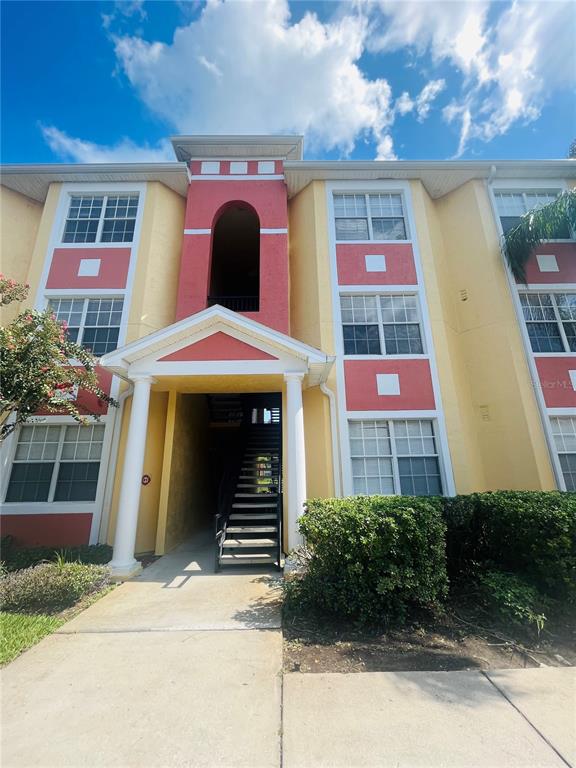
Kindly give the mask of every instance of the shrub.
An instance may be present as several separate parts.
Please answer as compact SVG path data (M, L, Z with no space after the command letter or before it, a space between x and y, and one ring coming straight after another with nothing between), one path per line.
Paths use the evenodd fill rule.
M88 564L107 564L112 558L112 547L103 544L97 545L85 545L60 548L52 547L16 548L11 536L2 537L1 557L6 569L10 571L26 568L48 561L55 561L57 556L61 555L67 562L78 562Z
M501 617L523 627L534 628L539 636L547 620L544 610L548 610L549 602L535 588L519 577L514 574L497 571L489 571L479 576L479 583L481 596L489 607L499 613Z
M445 561L445 527L437 501L420 498L402 497L361 496L341 499L312 500L308 502L307 510L299 522L300 531L305 537L312 556L302 577L287 582L287 609L306 606L367 623L403 618L410 607L435 607L447 593L447 579Z
M445 517L447 524L447 546L449 571L452 579L474 575L475 569L486 570L495 569L520 575L544 593L557 597L576 597L576 493L500 491L498 492L473 494L444 500Z
M40 609L45 613L64 609L72 605L83 596L100 590L109 583L109 570L103 566L61 562L62 563L45 563L4 575L0 579L0 604L3 611L32 611Z

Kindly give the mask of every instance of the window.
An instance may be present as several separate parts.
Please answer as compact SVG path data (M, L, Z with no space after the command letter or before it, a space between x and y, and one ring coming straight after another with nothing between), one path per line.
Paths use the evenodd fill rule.
M576 351L576 293L520 293L520 300L533 352L545 353L570 352Z
M105 425L25 425L20 430L5 502L94 501L96 494Z
M373 354L398 355L416 355L424 353L420 325L417 295L391 295L378 296L366 295L340 296L344 346L344 354L349 355Z
M63 243L126 242L131 242L133 238L138 204L138 194L130 195L73 195L70 199L70 205L64 231Z
M354 240L369 240L382 241L407 240L407 235L401 194L334 194L334 204L336 237L339 241Z
M69 338L90 350L99 357L117 348L123 308L123 299L117 298L56 298L48 300L48 308L52 310L60 322L65 321L68 327L67 332Z
M530 211L548 204L554 201L558 197L559 191L536 191L522 192L524 191L512 192L495 192L497 208L503 232L505 233L519 224L523 216ZM557 231L554 239L570 239L570 233L567 228L563 227Z
M558 455L567 491L576 491L576 417L559 417L551 419L553 437Z
M349 428L354 494L369 494L435 495L442 493L442 487L439 460L432 420L372 420L368 421L350 421Z

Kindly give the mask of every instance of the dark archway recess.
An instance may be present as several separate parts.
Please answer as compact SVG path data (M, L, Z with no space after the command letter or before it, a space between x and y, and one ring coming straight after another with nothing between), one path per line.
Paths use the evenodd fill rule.
M208 300L208 307L218 304L234 311L246 312L259 310L260 234L260 222L256 211L247 203L235 202L226 206L217 219L213 228L210 285Z

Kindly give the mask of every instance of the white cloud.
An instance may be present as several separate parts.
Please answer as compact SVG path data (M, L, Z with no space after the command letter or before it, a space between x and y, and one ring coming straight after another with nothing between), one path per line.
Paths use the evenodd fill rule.
M306 13L298 23L291 23L287 0L231 2L209 1L198 19L176 30L172 44L148 42L139 37L125 36L116 38L116 53L121 67L146 105L179 131L189 133L268 133L293 131L306 133L308 146L314 149L336 149L349 153L359 138L372 139L387 155L393 152L388 131L394 116L389 83L383 78L369 79L359 68L358 61L365 49L368 21L359 13L341 15L330 23L322 23L314 14Z
M166 140L161 141L156 147L140 146L128 139L123 139L113 146L107 147L77 138L71 137L64 132L53 126L41 126L43 137L54 154L63 160L81 163L113 163L152 162L173 161L175 157L170 142Z
M367 43L371 51L389 52L409 47L418 57L430 53L434 62L449 61L463 76L462 95L444 109L444 117L449 122L460 121L459 156L473 138L489 141L506 132L517 122L529 122L538 118L548 96L556 89L571 87L576 81L576 16L572 0L514 1L511 5L495 4L500 13L497 19L488 16L489 3L484 0L476 2L397 2L390 0L381 0L376 5L361 6L371 19L371 36ZM404 101L401 106L407 111L408 102Z

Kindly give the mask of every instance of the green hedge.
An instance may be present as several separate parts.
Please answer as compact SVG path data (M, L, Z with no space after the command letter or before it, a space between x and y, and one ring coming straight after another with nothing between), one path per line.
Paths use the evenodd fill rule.
M11 571L28 568L43 562L52 562L59 556L68 562L78 562L86 564L93 564L104 565L112 559L112 547L103 544L97 545L85 545L61 548L49 547L17 548L11 536L6 536L2 538L0 555L2 563L6 570Z
M313 555L304 575L287 583L287 607L305 604L316 609L365 622L380 622L393 618L402 618L410 607L421 606L431 607L440 603L447 593L445 542L445 526L438 503L422 498L407 497L362 496L342 499L311 500L307 504L307 512L300 518L299 526Z
M447 530L448 565L451 581L473 575L475 571L494 568L526 577L540 590L554 597L573 596L576 589L576 493L499 491L490 493L481 493L444 499L443 504Z

